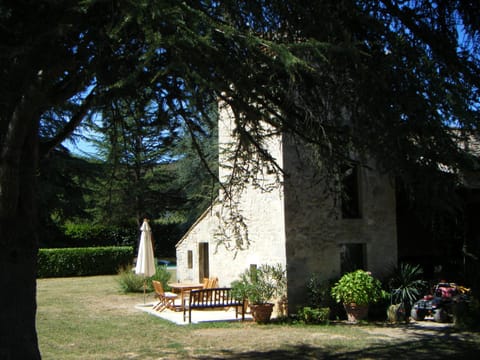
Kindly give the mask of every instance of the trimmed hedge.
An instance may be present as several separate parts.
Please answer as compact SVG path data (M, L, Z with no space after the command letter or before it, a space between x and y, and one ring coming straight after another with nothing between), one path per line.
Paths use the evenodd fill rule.
M133 262L134 254L134 248L126 245L121 247L97 247L40 249L38 256L38 271L37 278L103 275L116 274L121 267L125 267Z
M89 223L80 223L80 224L68 222L64 225L64 240L66 247L79 247L102 246L135 246L140 235L139 229L135 226L127 227L110 226L101 224L93 225Z

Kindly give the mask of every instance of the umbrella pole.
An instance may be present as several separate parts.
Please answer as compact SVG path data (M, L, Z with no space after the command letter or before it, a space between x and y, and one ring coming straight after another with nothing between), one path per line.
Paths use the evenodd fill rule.
M146 302L146 279L144 276L144 285L143 283L144 287L143 285L144 293L144 306Z

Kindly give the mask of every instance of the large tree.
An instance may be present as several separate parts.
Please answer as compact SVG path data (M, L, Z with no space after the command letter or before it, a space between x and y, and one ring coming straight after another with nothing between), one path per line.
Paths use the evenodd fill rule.
M380 166L393 174L436 174L425 179L436 179L438 163L447 166L450 174L470 164L468 156L458 147L450 129L452 125L468 130L476 130L478 125L479 71L478 43L480 16L479 4L468 0L382 0L282 1L248 0L188 1L150 0L128 1L115 0L55 1L1 0L0 5L1 70L0 131L0 283L3 295L0 301L0 354L2 358L39 358L35 326L35 286L37 242L35 187L39 159L64 140L88 116L116 100L131 96L140 88L151 88L153 93L162 96L157 117L180 117L193 136L201 132L205 112L219 98L235 110L237 131L241 140L237 155L247 158L255 152L270 160L261 143L269 134L260 119L311 144L321 157L325 173L350 160L351 153L366 153L377 158Z
M132 220L136 220L139 227L143 218L147 216L152 219L158 218L161 212L168 208L178 200L174 186L168 186L174 181L174 173L172 167L168 165L172 160L172 150L170 145L174 142L175 127L168 118L161 118L157 116L159 104L138 92L138 97L117 99L103 109L101 122L95 126L99 138L95 141L99 156L103 160L105 172L96 185L94 209L96 220L119 225L132 224Z

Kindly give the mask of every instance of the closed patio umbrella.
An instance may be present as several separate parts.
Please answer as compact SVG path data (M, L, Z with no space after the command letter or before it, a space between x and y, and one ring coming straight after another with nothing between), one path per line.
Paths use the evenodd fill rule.
M148 219L144 219L143 223L140 229L141 231L140 243L139 245L135 271L137 275L144 275L144 302L145 304L146 284L146 278L154 275L156 271L154 255L153 247L152 242L152 236L151 229L148 223Z

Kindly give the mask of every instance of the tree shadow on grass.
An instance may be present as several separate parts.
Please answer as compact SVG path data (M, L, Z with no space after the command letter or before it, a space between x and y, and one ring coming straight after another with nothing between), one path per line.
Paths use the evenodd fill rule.
M338 346L316 346L301 344L297 346L289 346L284 349L279 349L268 351L235 352L226 350L222 351L220 358L225 359L243 359L247 360L260 359L278 360L283 359L296 359L300 360L315 359L333 359L340 360L355 359L406 360L459 359L478 359L480 355L480 343L477 336L473 336L466 333L459 333L448 329L440 330L436 329L437 331L427 334L423 331L413 331L414 340L410 339L405 341L380 341L376 344L360 350L348 350L348 345L343 344ZM197 358L206 360L211 359L219 359L218 354L211 356L202 356ZM258 344L262 340L257 338L252 345Z

